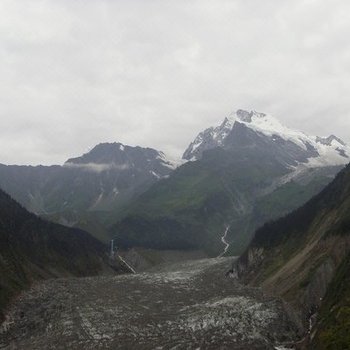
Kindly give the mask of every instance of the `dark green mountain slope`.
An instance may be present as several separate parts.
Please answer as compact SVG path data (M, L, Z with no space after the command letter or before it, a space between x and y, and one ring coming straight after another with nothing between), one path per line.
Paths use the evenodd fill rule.
M319 320L314 332L314 337L310 346L311 349L316 350L339 349L346 349L350 348L350 255L349 253L337 270L337 271L329 287L319 313Z
M66 276L82 276L95 275L103 273L115 273L119 269L121 273L125 268L117 264L111 268L106 253L107 247L87 233L78 229L72 229L45 221L28 212L4 192L0 190L0 319L3 308L14 294L30 285L33 281L48 278Z
M240 258L237 265L238 271L243 280L249 283L262 286L267 290L283 297L304 313L306 322L312 314L318 315L317 322L312 331L314 349L345 349L350 347L349 328L350 291L349 268L350 240L350 164L319 194L302 207L283 218L267 224L257 231L254 238L246 251Z
M301 205L324 187L340 168L332 167L305 170L301 175L289 181L290 168L286 167L285 160L270 139L256 133L243 125L237 124L231 135L231 148L226 150L220 147L205 151L199 161L189 162L174 171L169 178L159 181L137 199L128 209L123 219L112 228L111 235L116 236L120 245L128 247L133 246L143 246L162 249L175 248L201 248L213 255L219 254L224 246L221 240L227 226L231 226L227 237L230 242L230 254L240 254L248 244L256 228L268 220L285 214Z

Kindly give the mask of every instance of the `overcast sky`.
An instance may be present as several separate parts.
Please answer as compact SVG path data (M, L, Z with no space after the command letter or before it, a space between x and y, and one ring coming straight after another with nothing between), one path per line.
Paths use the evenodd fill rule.
M82 154L97 143L117 141L127 144L153 147L174 155L180 155L198 132L209 126L219 124L226 115L239 108L256 110L272 114L288 126L324 136L334 133L350 143L350 0L171 0L0 0L0 163L13 164L61 164L68 158Z

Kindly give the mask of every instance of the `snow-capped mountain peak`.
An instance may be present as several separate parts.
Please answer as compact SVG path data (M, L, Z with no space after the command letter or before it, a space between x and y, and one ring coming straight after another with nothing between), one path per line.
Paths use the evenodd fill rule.
M310 136L301 131L292 129L285 126L277 119L271 115L254 111L248 111L240 109L225 118L223 122L219 126L209 128L200 133L184 153L183 158L189 160L199 160L202 156L203 152L217 147L221 147L227 149L234 147L242 147L235 139L240 134L249 132L256 137L250 136L249 142L251 142L253 147L258 138L266 140L264 142L274 148L280 153L286 153L289 164L294 166L298 163L302 163L306 166L310 167L340 165L350 162L350 147L345 144L342 140L333 135L326 137Z

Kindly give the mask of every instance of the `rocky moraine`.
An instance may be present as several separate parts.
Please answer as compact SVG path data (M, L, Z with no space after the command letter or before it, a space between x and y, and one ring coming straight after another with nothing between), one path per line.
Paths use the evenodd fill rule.
M37 284L28 291L19 296L7 313L6 321L1 325L0 342L0 349L207 349L275 349L294 340L300 330L297 319L280 299L267 297L260 290L241 286L237 281L224 275L232 266L232 258L217 258L196 260L163 265L146 272L112 277L75 278L50 280Z

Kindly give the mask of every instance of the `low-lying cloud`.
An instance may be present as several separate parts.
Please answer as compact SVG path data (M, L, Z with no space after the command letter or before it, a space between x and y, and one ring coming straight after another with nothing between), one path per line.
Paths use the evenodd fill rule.
M130 168L131 167L127 164L121 164L121 165L113 163L109 163L105 164L101 163L102 164L96 163L86 163L82 164L72 163L66 163L62 166L69 168L76 169L80 169L86 171L97 173L99 173L110 170L126 170Z

